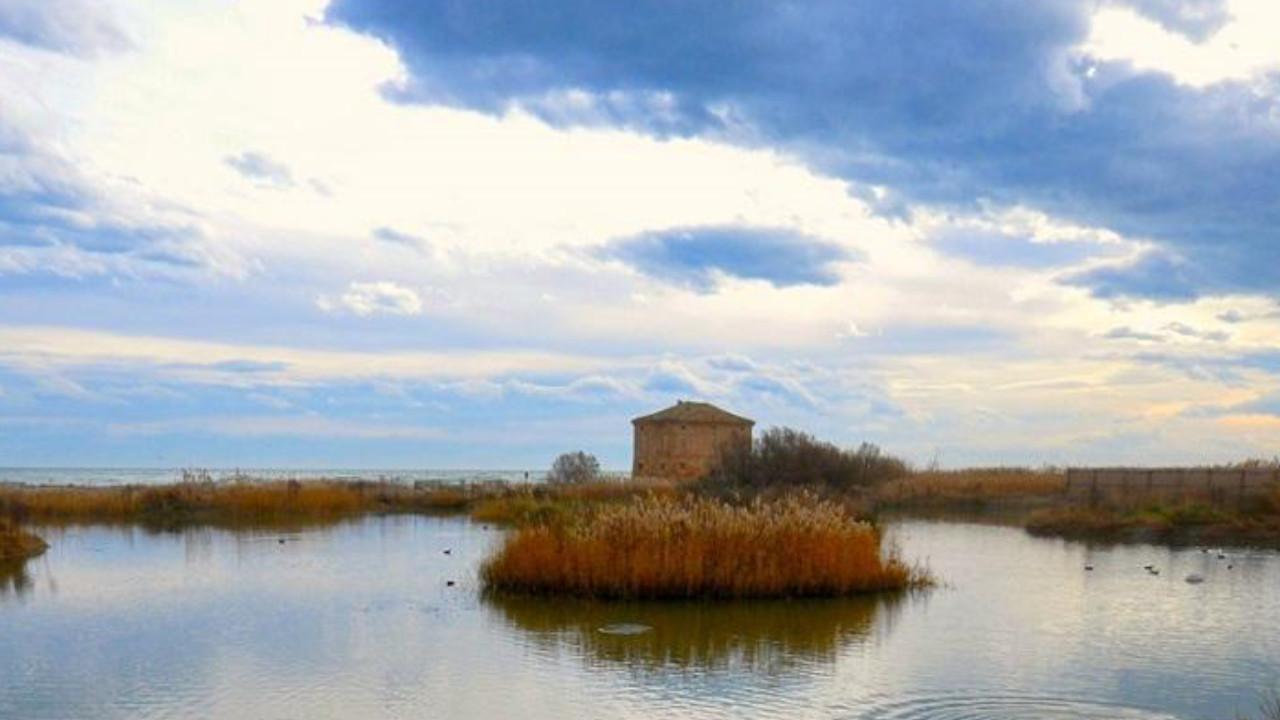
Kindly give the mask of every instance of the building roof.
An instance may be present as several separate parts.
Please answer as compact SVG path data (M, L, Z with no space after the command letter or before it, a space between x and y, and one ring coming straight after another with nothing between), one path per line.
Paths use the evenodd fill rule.
M754 425L754 421L750 419L730 413L709 403L681 400L674 405L658 412L633 419L633 424L646 423L674 422L693 423L710 423Z

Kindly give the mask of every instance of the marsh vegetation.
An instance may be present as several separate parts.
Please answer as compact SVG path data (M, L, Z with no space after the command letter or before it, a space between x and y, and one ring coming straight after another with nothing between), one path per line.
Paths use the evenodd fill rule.
M480 571L488 590L615 599L738 598L836 596L925 586L931 581L926 571L906 564L892 551L884 552L878 528L852 515L844 505L811 495L797 494L774 500L757 499L744 506L691 495L679 498L649 495L624 504L604 506L559 522L530 525L514 530Z

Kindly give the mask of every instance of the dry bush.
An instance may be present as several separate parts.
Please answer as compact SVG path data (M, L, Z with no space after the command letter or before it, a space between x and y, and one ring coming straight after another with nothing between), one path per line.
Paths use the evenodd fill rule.
M560 454L554 462L546 477L547 482L554 485L563 484L584 483L597 480L600 475L600 465L596 457L583 451Z
M875 445L864 443L854 450L845 449L790 428L770 428L751 443L729 444L723 447L714 469L702 485L706 490L731 489L758 492L791 488L804 488L843 491L866 488L904 476L908 471L907 465L900 459L885 454Z
M528 526L512 532L481 570L486 587L493 590L606 598L721 598L835 596L874 591L903 589L928 582L927 574L904 564L891 553L882 557L880 533L872 525L854 520L842 506L807 495L797 495L779 500L734 506L711 499L646 497L624 504L604 505L569 522Z

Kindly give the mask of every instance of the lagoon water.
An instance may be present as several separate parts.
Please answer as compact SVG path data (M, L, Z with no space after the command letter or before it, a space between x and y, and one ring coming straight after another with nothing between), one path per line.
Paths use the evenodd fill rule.
M890 530L905 556L925 561L947 584L941 588L895 599L717 604L610 604L483 598L476 581L477 564L501 533L461 519L373 517L340 526L283 533L202 529L173 533L103 527L44 529L52 549L23 568L0 570L0 718L548 718L1227 718L1256 709L1260 691L1280 687L1280 554L1236 550L1227 561L1199 551L1143 546L1096 547L1030 537L1014 527L903 521ZM1192 572L1206 576L1203 585L1183 581ZM1141 568L1150 562L1162 569L1156 577Z

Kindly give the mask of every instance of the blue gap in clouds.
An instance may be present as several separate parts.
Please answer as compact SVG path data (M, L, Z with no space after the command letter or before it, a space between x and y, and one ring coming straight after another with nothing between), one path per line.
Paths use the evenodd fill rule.
M839 279L831 264L856 258L853 254L837 246L787 230L738 227L701 227L676 229L647 233L615 241L598 252L602 257L619 260L652 277L706 292L713 290L716 272L744 279L764 280L777 287L801 285L835 285Z

